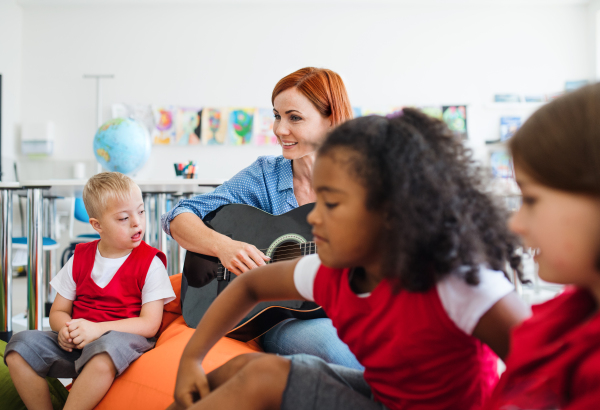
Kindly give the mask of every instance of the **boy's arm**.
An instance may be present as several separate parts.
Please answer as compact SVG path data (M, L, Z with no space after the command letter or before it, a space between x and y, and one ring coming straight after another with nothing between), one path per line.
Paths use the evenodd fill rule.
M189 407L193 402L193 398L199 393L202 398L209 392L208 384L201 366L203 359L212 346L230 330L235 327L259 301L278 300L303 300L294 283L294 269L299 259L291 261L281 262L256 268L236 278L213 302L203 317L182 355L178 372L175 398L178 404L184 407Z
M86 345L97 339L105 333L111 330L140 335L147 338L153 337L157 332L161 324L164 304L163 299L159 299L142 305L139 317L112 321L94 323L84 319L76 319L72 320L67 323L70 335L77 348L81 349Z
M65 324L71 320L73 301L65 298L57 293L55 299L53 303L50 311L49 318L50 326L53 331L59 332L65 325Z

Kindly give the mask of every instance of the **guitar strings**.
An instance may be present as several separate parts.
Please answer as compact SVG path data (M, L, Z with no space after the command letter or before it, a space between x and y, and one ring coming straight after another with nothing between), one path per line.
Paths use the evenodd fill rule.
M296 255L295 252L288 251L277 255L277 261L291 260L301 256L304 256L316 253L316 246L314 241L312 242L308 242L301 244L296 243L285 247L297 247L303 253L300 255ZM223 273L225 269L219 260L219 266L217 270L217 274L219 275ZM310 245L302 249L300 245L305 245L303 244ZM275 262L275 261L271 260L265 263L268 264ZM277 250L284 248L283 246Z

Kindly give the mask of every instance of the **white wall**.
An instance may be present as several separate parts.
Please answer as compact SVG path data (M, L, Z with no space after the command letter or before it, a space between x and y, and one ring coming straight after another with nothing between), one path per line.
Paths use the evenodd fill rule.
M22 11L15 0L0 0L0 73L2 75L2 164L3 180L14 180L13 171L13 162L15 158L15 143L18 127L20 123L20 101L21 75Z
M88 173L93 171L92 137L95 131L95 82L81 78L85 73L115 74L115 79L104 82L104 118L109 119L109 106L116 102L227 106L270 106L270 93L278 79L296 69L310 65L332 68L344 77L354 106L371 107L410 104L470 104L470 143L483 158L483 140L495 138L501 112L488 106L495 92L544 93L563 90L565 80L594 78L594 70L588 5L576 2L477 5L472 4L415 6L406 4L259 3L249 4L99 5L89 6L67 5L44 6L26 2L23 11L23 41L21 115L23 121L54 120L57 137L53 159L37 166L35 162L23 160L25 177L69 177L70 163L81 159L89 161ZM202 177L229 177L260 154L278 154L278 148L224 147L154 147L150 161L138 177L172 177L172 163L197 158Z

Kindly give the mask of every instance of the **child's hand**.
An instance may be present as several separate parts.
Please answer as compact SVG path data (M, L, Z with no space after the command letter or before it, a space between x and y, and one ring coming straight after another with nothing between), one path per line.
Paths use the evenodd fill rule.
M104 333L98 323L91 322L84 319L75 319L66 323L72 343L76 346L77 349L81 349L88 344L99 338Z
M182 361L179 367L176 384L174 397L175 399L174 408L185 409L191 406L195 402L209 394L210 390L206 375L200 363L194 360Z
M64 350L72 353L72 349L76 347L72 340L70 336L69 331L67 326L63 326L58 333L58 342L60 347Z

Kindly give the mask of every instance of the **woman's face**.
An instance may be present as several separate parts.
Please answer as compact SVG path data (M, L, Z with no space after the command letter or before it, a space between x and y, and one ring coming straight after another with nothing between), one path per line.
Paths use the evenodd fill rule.
M515 166L516 177L523 195L523 205L512 217L509 224L511 230L523 238L524 245L535 250L535 259L539 266L539 276L545 281L563 284L571 284L592 289L600 286L600 277L596 265L600 251L600 201L596 198L586 195L571 193L547 187L537 182L519 167Z
M273 130L278 139L283 151L283 156L287 159L297 159L315 152L318 146L332 126L330 118L323 117L310 101L294 87L281 92L274 100L274 106L273 110L275 118Z

